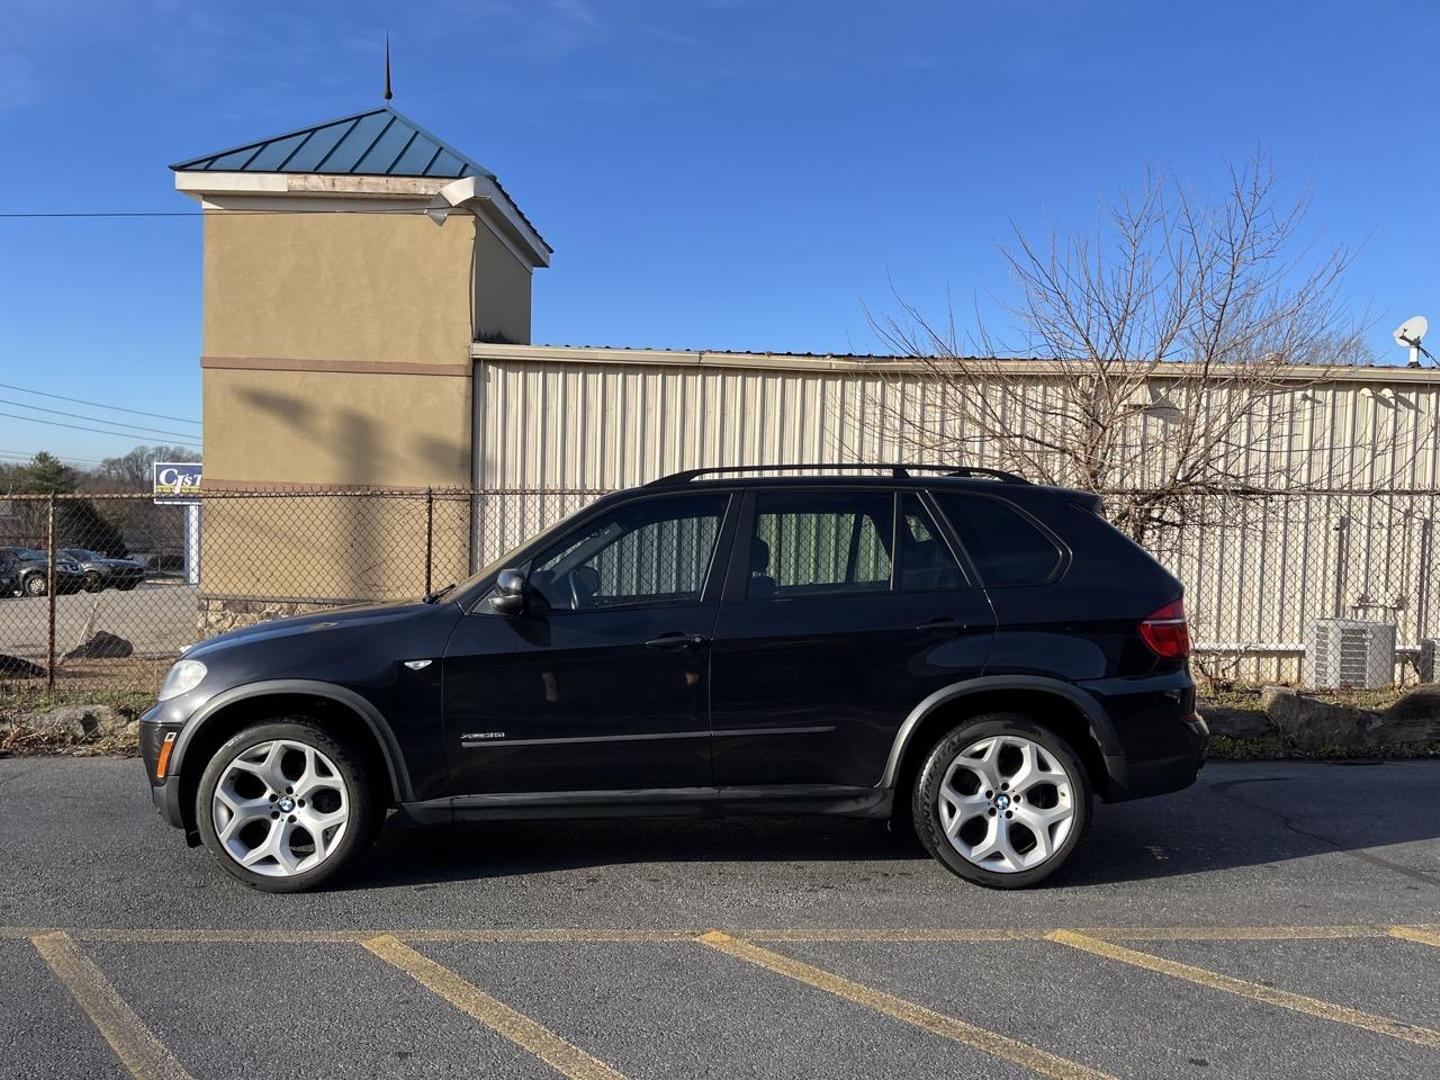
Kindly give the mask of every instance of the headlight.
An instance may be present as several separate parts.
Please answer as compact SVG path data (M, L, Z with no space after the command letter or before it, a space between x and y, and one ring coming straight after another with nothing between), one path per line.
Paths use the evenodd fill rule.
M161 686L158 696L158 701L164 701L192 690L203 680L207 671L206 666L199 661L182 659L173 665Z

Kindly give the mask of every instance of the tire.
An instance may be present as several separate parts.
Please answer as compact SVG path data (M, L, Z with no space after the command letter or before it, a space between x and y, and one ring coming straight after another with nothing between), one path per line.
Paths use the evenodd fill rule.
M384 814L360 755L319 726L301 717L288 717L245 728L217 750L204 769L197 794L196 818L202 840L226 872L256 890L275 893L301 892L321 886L354 867L378 833ZM307 824L315 824L326 848L318 852Z
M31 597L41 597L47 594L47 586L45 577L39 574L33 574L24 580L22 590L25 595Z
M928 754L915 786L911 809L916 833L930 854L960 878L989 888L1016 889L1035 885L1063 867L1079 844L1090 819L1091 791L1087 773L1077 754L1062 738L1020 713L992 713L973 718L951 730Z
M86 592L95 593L101 592L105 588L105 584L99 573L94 571L90 571L85 573L83 587Z

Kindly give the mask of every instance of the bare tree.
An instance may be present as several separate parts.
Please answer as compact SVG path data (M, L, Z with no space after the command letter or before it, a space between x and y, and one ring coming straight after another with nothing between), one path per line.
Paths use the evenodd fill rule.
M1334 367L1366 356L1359 330L1339 304L1338 287L1352 255L1345 247L1317 254L1299 240L1307 201L1281 205L1273 172L1264 161L1230 169L1228 187L1218 199L1202 200L1170 174L1149 177L1140 195L1106 205L1093 232L1051 236L1041 245L1017 230L1013 244L1002 251L1019 297L1009 308L1019 339L1002 349L983 326L967 351L958 345L953 318L937 326L900 297L898 314L871 320L888 346L922 365L922 379L878 405L899 443L930 458L996 465L1037 480L1103 493L1110 518L1137 540L1152 543L1225 500L1195 498L1200 495L1258 496L1264 489L1334 482L1311 474L1295 404Z

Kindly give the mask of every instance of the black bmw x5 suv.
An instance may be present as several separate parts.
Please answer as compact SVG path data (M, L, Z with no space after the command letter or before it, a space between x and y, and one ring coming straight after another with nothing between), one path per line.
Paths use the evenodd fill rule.
M816 813L906 819L937 860L962 878L991 887L1025 887L1066 863L1089 825L1093 795L1110 802L1185 788L1200 768L1209 731L1195 712L1181 584L1101 517L1097 498L985 470L850 465L689 471L603 498L464 582L418 601L330 611L233 631L190 649L174 667L142 725L145 766L157 808L241 882L276 893L311 888L357 862L392 809L424 822L610 815Z

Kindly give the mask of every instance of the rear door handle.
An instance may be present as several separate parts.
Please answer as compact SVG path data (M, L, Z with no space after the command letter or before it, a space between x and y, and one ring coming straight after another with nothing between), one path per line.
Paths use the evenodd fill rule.
M958 634L967 629L967 624L950 617L939 617L920 624L915 629L920 632L943 634Z
M698 648L710 643L710 639L700 635L695 635L676 632L671 632L656 637L643 642L647 647L660 650L679 650L693 648Z

